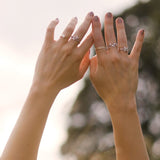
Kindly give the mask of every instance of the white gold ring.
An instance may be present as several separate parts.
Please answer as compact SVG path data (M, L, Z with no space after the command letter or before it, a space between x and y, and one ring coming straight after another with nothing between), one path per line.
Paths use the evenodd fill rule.
M113 42L115 43L109 43L108 48L115 47L117 47L117 43Z
M80 39L78 35L74 35L76 36L71 36L71 39L79 43L80 41Z
M128 47L119 47L119 51L129 52L128 51Z

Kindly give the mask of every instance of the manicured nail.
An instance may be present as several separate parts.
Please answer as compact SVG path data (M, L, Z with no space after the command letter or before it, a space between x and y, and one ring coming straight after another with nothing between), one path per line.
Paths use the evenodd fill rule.
M144 29L143 29L140 31L141 35L144 35Z
M78 20L78 18L76 17L74 17L74 20Z
M73 18L73 19L76 24L78 22L78 18L76 17Z
M57 18L54 20L57 22L59 22L59 19Z
M117 22L120 23L122 23L122 18L118 18Z
M91 12L88 14L93 17L95 15L93 14L95 13Z
M98 16L95 16L94 19L94 21L99 21L99 20Z
M111 18L112 17L112 13L108 12L107 15L108 18Z

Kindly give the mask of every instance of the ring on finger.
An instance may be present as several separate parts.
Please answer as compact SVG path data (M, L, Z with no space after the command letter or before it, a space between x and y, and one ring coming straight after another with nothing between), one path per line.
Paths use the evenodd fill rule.
M74 35L76 36L71 36L71 39L79 43L80 41L80 39L78 35Z
M114 47L115 49L117 47L117 43L113 42L115 43L109 43L108 48Z
M99 46L101 47L96 47L96 51L105 50L109 49L108 48L107 46Z
M128 47L124 47L126 46L122 47L119 47L119 51L128 52L129 48L128 50Z

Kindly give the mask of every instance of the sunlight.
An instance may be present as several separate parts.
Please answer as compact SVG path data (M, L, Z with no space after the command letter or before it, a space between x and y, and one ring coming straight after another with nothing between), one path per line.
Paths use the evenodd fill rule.
M44 38L46 29L47 26L52 19L59 18L60 22L56 29L55 35L56 39L60 36L63 30L72 17L77 16L78 18L78 26L79 26L88 12L93 11L96 15L100 16L102 23L106 12L110 11L116 14L124 10L126 7L131 6L137 2L137 0L125 0L121 1L115 0L110 1L106 0L87 0L76 1L70 0L66 1L62 0L57 1L53 0L40 1L38 0L33 1L31 0L26 1L20 0L7 0L2 2L0 9L1 28L0 31L0 78L0 119L0 153L1 153L6 143L26 98L32 82L36 60ZM83 86L83 80L60 92L54 103L48 119L40 147L39 154L39 160L47 159L48 160L56 159L60 158L60 147L67 137L67 133L66 133L69 121L68 116L70 110L74 102L76 97Z

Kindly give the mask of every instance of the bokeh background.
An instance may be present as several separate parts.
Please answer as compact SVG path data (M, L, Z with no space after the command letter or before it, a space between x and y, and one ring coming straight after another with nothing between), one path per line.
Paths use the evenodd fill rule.
M56 29L56 39L60 36L64 28L71 18L77 16L79 20L78 26L82 22L86 14L91 11L98 15L103 23L105 13L109 11L113 13L115 17L122 16L125 20L129 48L131 49L134 42L137 30L141 28L145 28L145 40L141 56L139 71L139 82L137 96L138 111L144 134L147 147L151 160L160 160L160 37L160 0L83 0L79 1L69 0L44 0L0 0L0 55L0 155L15 124L19 114L27 96L32 80L35 64L44 39L46 28L50 21L58 17L60 22ZM113 134L109 113L106 107L95 91L90 83L87 72L84 79L65 89L60 93L54 103L47 122L41 143L38 156L38 160L51 160L55 159L68 160L100 160L104 159L115 160L115 154ZM94 53L94 49L92 49L92 56Z

